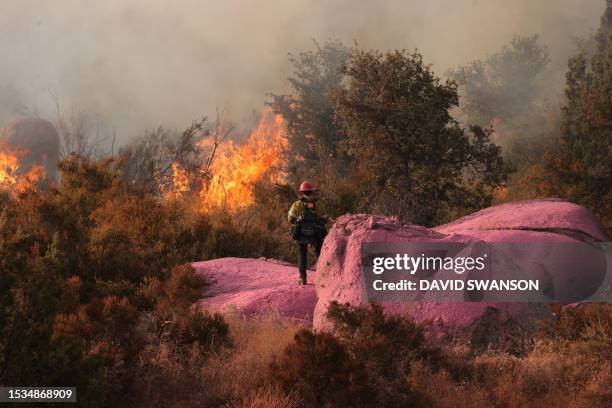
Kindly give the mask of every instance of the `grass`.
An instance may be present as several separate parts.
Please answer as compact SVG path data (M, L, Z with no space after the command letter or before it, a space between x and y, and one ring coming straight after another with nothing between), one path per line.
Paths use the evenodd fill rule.
M511 354L508 350L490 348L476 351L468 344L452 339L430 346L439 348L446 364L432 365L429 360L415 357L406 371L397 372L398 378L386 383L369 375L375 386L389 386L390 395L406 392L413 396L418 406L445 407L546 407L589 407L612 406L612 368L610 331L611 307L604 305L576 310L562 310L527 341L531 346L524 354ZM272 367L284 358L286 349L295 344L296 335L304 328L272 314L259 317L242 317L234 313L224 315L233 344L203 358L195 351L187 357L178 355L169 343L150 350L148 357L154 362L155 372L148 371L148 381L143 381L137 402L138 406L197 406L249 408L290 408L324 406L300 395L301 389L288 389L275 381ZM318 381L330 381L312 373L297 373ZM301 366L317 371L316 358ZM360 406L358 402L349 402L347 407ZM309 359L312 354L304 353L304 358ZM394 406L385 401L381 406Z
M300 327L296 324L282 320L273 314L258 317L244 318L234 314L226 315L234 345L209 359L202 371L203 378L209 391L224 400L236 400L244 398L256 405L256 400L276 396L277 392L268 388L262 390L258 389L266 385L269 367L274 358L279 355L293 341L293 337Z

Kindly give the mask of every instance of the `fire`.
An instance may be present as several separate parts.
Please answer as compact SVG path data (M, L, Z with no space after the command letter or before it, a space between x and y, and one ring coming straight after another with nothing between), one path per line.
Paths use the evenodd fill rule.
M21 172L20 161L20 157L27 155L27 151L21 151L17 149L13 149L7 145L2 145L0 148L0 190L8 191L12 193L17 193L22 192L36 185L39 180L44 177L44 171L43 167L37 165L33 166L26 172Z
M13 185L17 182L17 171L19 168L19 163L18 152L11 149L7 146L0 146L0 188L7 188Z
M254 202L253 187L258 181L282 182L286 179L285 166L285 155L288 145L286 134L286 127L282 116L274 114L271 110L267 109L262 113L259 123L246 142L242 144L235 143L231 140L222 145L211 167L212 178L207 186L200 194L203 210L208 211L220 208L226 209L231 211L245 208Z
M179 198L184 194L190 191L190 178L188 172L179 165L179 164L175 162L171 164L172 172L172 181L170 189L163 189L163 194L166 199Z

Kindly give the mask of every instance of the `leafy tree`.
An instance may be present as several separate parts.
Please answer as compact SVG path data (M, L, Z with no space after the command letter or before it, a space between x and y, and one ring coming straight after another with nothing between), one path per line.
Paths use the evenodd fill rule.
M294 68L294 76L288 79L292 89L292 94L280 95L271 94L272 99L269 103L276 112L283 115L287 122L289 139L292 155L302 158L305 166L316 167L324 160L336 158L339 153L338 144L343 138L342 129L335 117L334 109L329 99L329 94L341 85L343 77L338 68L347 62L352 50L339 42L330 40L321 45L314 41L315 50L292 55L290 53L290 60Z
M292 184L297 185L303 179L307 179L315 183L322 191L327 203L327 209L333 217L354 210L356 180L353 176L351 159L340 146L345 137L344 131L335 112L335 108L330 98L337 88L343 86L344 75L339 70L349 59L354 50L337 41L330 40L321 45L315 41L313 50L289 56L294 68L293 76L288 79L291 87L291 94L273 95L269 104L277 113L282 114L287 123L288 138L290 146L288 160L289 166L288 171Z
M541 41L538 35L530 36L514 36L511 42L485 58L476 60L450 71L448 76L457 82L460 96L460 105L454 116L461 122L491 126L495 132L490 136L496 144L503 146L502 155L515 171L510 177L505 188L498 190L495 195L497 201L507 201L540 197L539 187L547 182L541 178L543 173L541 157L555 147L560 120L556 103L551 104L545 97L546 84L546 74L549 60L547 48Z
M500 155L500 149L489 141L489 132L475 125L467 133L451 116L448 110L459 105L456 84L450 80L442 83L422 60L422 56L416 52L394 51L385 53L360 51L354 54L349 64L344 66L341 71L347 77L348 85L346 89L338 89L333 98L336 113L344 127L347 136L343 146L355 161L361 184L360 210L403 216L415 223L430 225L447 220L451 213L477 209L490 204L492 190L503 183L509 172Z
M548 166L554 181L546 193L558 195L573 200L594 210L610 229L612 222L612 91L612 2L608 0L606 9L601 19L601 25L596 35L596 50L589 62L583 53L569 60L569 71L566 76L566 92L567 102L562 110L563 122L558 153L550 155Z

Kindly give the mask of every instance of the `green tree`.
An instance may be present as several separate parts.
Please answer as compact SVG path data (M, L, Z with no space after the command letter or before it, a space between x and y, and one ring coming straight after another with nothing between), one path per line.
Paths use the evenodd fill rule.
M331 98L336 89L343 86L344 76L340 71L340 67L346 64L354 50L337 41L329 40L323 44L313 43L316 49L289 56L294 69L293 75L288 79L292 93L283 95L272 95L269 104L277 113L282 114L286 121L290 148L288 154L288 171L291 184L296 185L303 179L307 179L315 183L322 191L327 203L327 209L333 216L353 211L356 197L354 194L356 181L353 177L351 159L340 146L345 137L344 130L338 119Z
M612 1L608 0L606 9L601 19L601 25L596 35L596 50L589 62L583 53L569 60L569 70L566 76L566 91L567 103L562 109L563 122L558 152L549 156L548 167L553 175L554 182L547 193L561 196L573 200L594 210L609 229L612 224L612 56Z
M349 64L340 70L348 79L347 89L338 89L333 97L336 114L343 124L347 137L343 145L349 155L355 159L361 183L360 210L398 215L420 224L431 225L447 220L457 212L477 209L490 204L493 189L503 183L507 176L508 170L500 155L500 148L489 142L489 132L475 125L467 132L451 117L449 110L458 105L457 85L451 81L441 82L424 62L418 52L394 51L383 54L375 51L361 51L354 54Z
M329 40L322 45L314 41L315 50L301 53L294 55L290 54L290 61L294 68L293 76L288 79L292 89L292 94L279 95L271 94L272 99L269 103L273 109L284 117L287 123L291 153L293 157L299 156L303 160L306 167L316 167L324 160L336 158L339 154L338 144L343 138L342 128L336 119L334 109L329 99L330 93L340 86L343 78L339 69L348 59L352 50L339 42Z
M289 55L289 60L293 66L293 75L288 79L292 93L281 95L271 94L271 99L268 103L276 113L283 115L287 124L287 136L289 141L288 162L288 170L292 184L297 184L302 179L308 179L321 186L330 200L335 202L339 191L344 190L336 176L344 173L348 166L347 157L339 147L339 142L345 138L329 97L342 84L343 76L338 69L349 60L352 49L337 41L330 40L322 44L314 41L314 50ZM350 209L343 208L339 211Z

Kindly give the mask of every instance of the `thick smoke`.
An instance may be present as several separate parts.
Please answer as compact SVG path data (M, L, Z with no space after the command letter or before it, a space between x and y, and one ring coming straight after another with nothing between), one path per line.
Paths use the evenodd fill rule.
M266 93L287 91L285 78L291 73L286 53L310 49L312 39L336 38L350 44L355 41L363 48L417 48L440 75L453 67L496 51L516 34L523 35L538 33L550 50L552 87L561 91L567 57L575 50L575 38L587 34L596 27L605 4L604 0L519 0L440 0L431 2L398 0L359 2L349 0L327 1L217 1L185 0L179 1L151 0L60 0L44 2L35 0L3 0L0 4L0 124L12 117L21 105L37 111L40 116L53 119L55 107L50 93L56 93L65 109L75 108L89 112L108 127L116 127L118 137L124 141L144 129L160 124L182 128L197 116L214 113L216 106L228 104L232 117L247 117L254 110L261 109Z

